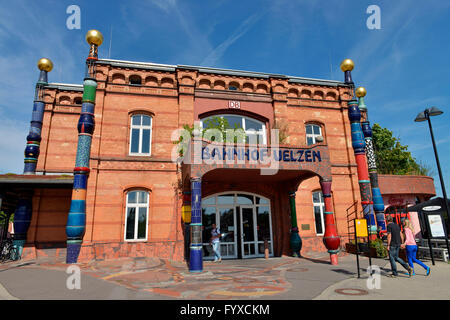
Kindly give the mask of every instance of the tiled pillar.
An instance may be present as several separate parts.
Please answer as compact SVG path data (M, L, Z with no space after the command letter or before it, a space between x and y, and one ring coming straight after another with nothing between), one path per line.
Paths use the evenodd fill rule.
M77 128L78 130L78 140L76 158L74 172L74 180L71 203L66 226L67 246L66 262L70 264L77 262L86 228L86 202L87 186L90 170L89 166L92 138L95 128L95 121L94 116L97 84L96 77L96 62L98 59L98 46L103 42L103 37L100 32L91 29L87 34L86 39L90 46L90 50L89 55L86 61L86 71L83 86L82 106Z
M292 224L291 230L290 243L294 258L295 257L301 257L301 253L300 253L302 246L302 241L300 236L297 222L296 207L295 197L296 195L295 191L290 191L289 193L289 197L291 216L291 226Z
M325 207L324 217L325 223L325 231L323 241L330 254L331 265L338 265L338 260L337 253L339 252L340 240L339 236L337 234L336 223L335 225L334 216L332 203L331 192L331 188L332 180L321 180L320 183L324 199Z
M191 178L191 222L190 226L191 230L190 235L190 251L189 268L190 272L203 272L202 241L202 220L201 197L201 178Z

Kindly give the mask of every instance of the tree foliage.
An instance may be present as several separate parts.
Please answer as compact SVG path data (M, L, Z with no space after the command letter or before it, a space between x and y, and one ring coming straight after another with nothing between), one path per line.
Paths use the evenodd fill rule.
M392 132L386 128L382 128L379 124L375 123L372 128L373 136L373 142L376 159L377 169L379 173L383 174L406 175L432 175L432 171L431 167L416 161L408 150L408 145L402 145L399 138L394 137Z

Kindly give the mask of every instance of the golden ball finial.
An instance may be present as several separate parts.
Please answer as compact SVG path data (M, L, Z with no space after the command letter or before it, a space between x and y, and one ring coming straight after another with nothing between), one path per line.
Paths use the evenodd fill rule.
M358 87L356 90L356 95L359 99L360 98L365 96L367 92L365 88L363 87Z
M37 67L38 65L39 70L41 70L49 72L53 69L53 64L51 60L47 58L41 58L38 62Z
M89 30L86 35L86 40L90 45L94 44L98 46L99 46L102 44L103 40L103 35L97 30L92 29L94 30Z
M354 62L350 59L346 59L341 63L340 67L343 72L350 71L352 71L354 67Z

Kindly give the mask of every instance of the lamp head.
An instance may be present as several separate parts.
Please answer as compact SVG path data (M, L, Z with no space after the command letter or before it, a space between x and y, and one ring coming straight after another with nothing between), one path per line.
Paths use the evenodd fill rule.
M432 107L430 108L426 110L428 110L428 114L431 116L435 116L443 114L443 111L442 111L436 107Z
M425 116L425 112L420 112L416 117L414 121L417 122L422 122L427 120L427 117Z

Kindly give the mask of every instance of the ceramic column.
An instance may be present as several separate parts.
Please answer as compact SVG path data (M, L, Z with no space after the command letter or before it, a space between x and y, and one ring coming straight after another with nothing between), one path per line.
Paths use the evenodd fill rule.
M331 265L338 265L338 255L340 244L340 239L337 233L333 210L331 194L331 190L332 180L321 180L320 183L324 199L325 209L324 216L325 224L325 231L323 239L324 244L328 250L330 255Z
M203 272L203 260L202 225L202 219L201 196L201 178L191 178L191 208L190 241L190 249L189 268L190 272Z
M67 242L67 248L66 263L77 263L86 226L86 197L88 177L90 171L89 164L91 145L95 124L94 118L96 91L97 86L96 77L96 62L98 59L98 46L102 43L103 39L101 33L96 30L90 30L85 37L90 46L90 52L86 62L86 72L85 74L81 113L78 124L78 142L74 172L74 180L71 204L68 216L66 228Z
M289 197L291 216L291 223L292 227L291 230L290 243L294 258L295 257L301 257L301 253L300 253L302 246L302 241L300 236L297 222L296 207L296 203L295 198L296 194L293 190L289 192Z
M370 182L368 174L368 167L365 152L365 141L360 122L361 118L361 113L356 100L350 100L348 103L348 114L351 125L352 146L353 146L355 158L357 166L358 181L360 189L361 200L364 216L367 220L369 226L369 230L373 233L374 226L376 234L376 227L372 203Z
M45 104L44 99L45 87L48 83L48 73L53 69L53 63L48 58L43 58L38 61L38 67L40 71L40 75L36 84L31 123L27 140L27 144L24 153L24 175L35 175L38 158L40 153L41 133ZM24 190L19 195L17 207L14 217L14 228L15 232L13 241L18 253L18 258L22 257L23 248L26 242L27 234L31 222L32 212L32 198L33 194L32 190Z

